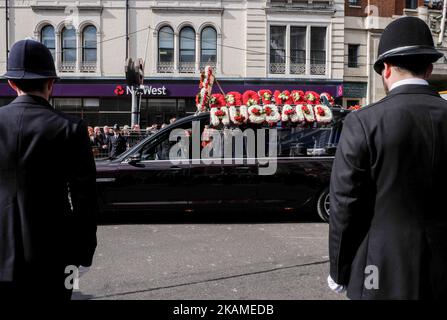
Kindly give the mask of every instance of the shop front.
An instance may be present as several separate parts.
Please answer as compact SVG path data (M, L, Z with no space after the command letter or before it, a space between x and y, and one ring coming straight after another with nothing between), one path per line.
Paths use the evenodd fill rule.
M117 124L121 126L130 125L131 119L131 97L133 88L126 85L124 79L108 80L98 80L69 81L64 79L57 83L53 91L52 105L58 110L81 117L91 126L100 126ZM140 126L144 128L153 124L169 123L170 118L180 118L196 112L195 98L199 90L198 86L199 80L159 80L155 81L147 80L144 88L140 106ZM293 90L297 89L305 91L327 92L341 101L343 94L343 83L314 83L310 84L295 82L282 83L274 80L270 81L252 82L242 80L240 81L221 81L220 86L225 92L236 91L243 93L247 90L257 91L262 89L279 90ZM14 97L14 93L7 83L3 82L0 85L0 106L9 103ZM221 90L214 85L213 92L217 93Z

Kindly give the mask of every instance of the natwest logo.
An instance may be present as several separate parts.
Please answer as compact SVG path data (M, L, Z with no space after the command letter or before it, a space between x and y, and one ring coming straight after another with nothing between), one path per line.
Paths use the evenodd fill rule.
M117 85L114 91L115 95L119 96L124 95L125 91L123 87L121 85Z
M114 91L115 95L120 96L124 95L124 94L128 95L132 95L134 92L138 90L141 94L149 96L165 96L169 93L167 93L167 88L164 86L151 86L153 85L137 87L129 86L125 86L117 85Z

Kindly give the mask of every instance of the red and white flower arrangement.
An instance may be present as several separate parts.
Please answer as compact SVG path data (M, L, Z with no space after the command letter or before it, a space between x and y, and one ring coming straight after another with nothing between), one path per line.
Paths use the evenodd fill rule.
M304 92L300 90L293 90L291 93L292 100L294 105L302 104L304 101Z
M282 110L282 114L281 119L284 123L289 121L293 123L305 122L304 121L304 117L301 110L298 106L286 105L284 105Z
M214 82L214 77L212 67L208 66L206 66L204 72L201 73L201 80L199 85L200 91L196 98L196 105L198 112L202 112L206 111L209 101L210 96L212 91L212 87Z
M242 95L238 92L234 91L226 94L225 97L226 103L228 107L235 106L241 106L242 104Z
M281 115L277 106L273 104L267 104L269 105L264 105L265 121L270 124L270 125L275 124L281 120Z
M259 105L259 98L258 93L254 92L256 91L249 90L243 93L242 99L243 105L245 105L248 107L256 105Z
M258 91L258 94L261 100L263 105L265 105L272 104L273 100L272 90L267 90L263 89Z
M326 124L331 122L333 118L332 112L329 107L328 107L324 105L316 105L315 104L314 109L316 120L319 123Z
M311 105L315 105L320 103L320 97L317 92L311 91L307 91L305 94L305 101L306 103Z
M224 98L222 94L213 94L210 100L210 107L211 107L210 111L211 123L213 126L217 126L221 123L224 125L229 125L230 123L230 117L229 110L227 106Z
M282 105L289 104L293 104L293 102L289 91L288 90L282 91L276 90L274 94L274 97L276 105Z
M325 92L324 92L320 94L320 102L322 97L326 97L326 98L332 107L334 104L334 98L329 93Z
M253 105L249 107L248 106L248 111L249 119L251 123L259 124L263 124L261 123L265 122L266 116L262 106L258 105Z
M316 120L312 106L306 105L301 105L300 109L303 114L304 118L307 123L312 123L316 121Z

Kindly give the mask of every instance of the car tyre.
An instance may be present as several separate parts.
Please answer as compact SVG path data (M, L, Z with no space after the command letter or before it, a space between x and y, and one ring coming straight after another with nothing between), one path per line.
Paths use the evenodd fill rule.
M325 222L329 222L330 211L329 192L329 188L325 188L321 193L318 198L317 203L317 212L320 218Z

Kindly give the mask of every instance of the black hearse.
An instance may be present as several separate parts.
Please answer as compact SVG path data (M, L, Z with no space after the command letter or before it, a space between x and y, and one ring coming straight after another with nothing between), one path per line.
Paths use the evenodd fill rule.
M304 207L312 207L325 222L329 218L329 197L328 190L333 159L342 128L343 118L349 111L339 108L333 108L334 118L331 124L320 126L314 125L303 127L279 123L276 127L261 127L249 124L243 128L220 128L214 129L209 126L210 118L209 112L183 118L145 139L117 158L97 161L97 179L101 212L118 211L125 212L139 210L150 212L157 212L165 210L173 211L258 210L298 211ZM240 147L222 141L243 142ZM232 135L231 139L224 138Z

